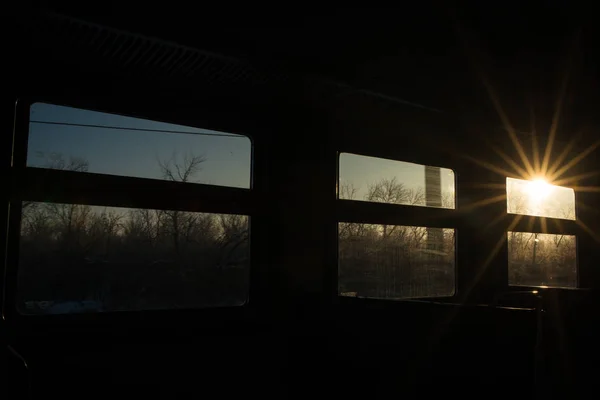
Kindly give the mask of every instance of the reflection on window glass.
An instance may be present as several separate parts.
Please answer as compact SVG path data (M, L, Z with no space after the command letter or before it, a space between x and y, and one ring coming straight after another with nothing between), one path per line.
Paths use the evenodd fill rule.
M576 219L575 208L575 195L573 189L549 184L542 179L532 180L531 181L511 178L507 178L507 207L508 213L555 218L574 220Z
M577 287L577 270L576 237L571 235L541 234L536 233L508 232L509 270L509 285L519 286Z
M354 223L339 223L338 262L338 295L343 296L394 299L452 296L455 290L455 237L453 229L432 228L409 226L362 224Z
M338 191L340 199L358 200L372 202L434 207L455 209L455 187L454 172L448 169L380 158L345 153L341 153L339 159L339 174Z
M18 303L21 312L28 314L52 314L152 309L234 306L243 304L247 297L249 281L249 255L248 220L247 216L140 209L130 209L67 204L23 202L19 260Z
M62 169L122 176L172 180L242 188L250 188L251 160L251 143L249 137L190 127L42 103L34 103L30 109L30 119L27 166L32 167Z

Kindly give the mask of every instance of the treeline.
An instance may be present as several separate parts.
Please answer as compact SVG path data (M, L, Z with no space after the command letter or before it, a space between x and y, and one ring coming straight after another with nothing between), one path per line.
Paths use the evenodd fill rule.
M249 279L249 250L248 217L238 215L213 214L163 210L105 208L86 205L24 202L22 210L18 294L20 302L26 312L64 312L81 311L82 307L92 311L221 306L242 304L247 299ZM174 155L173 159L160 163L164 179L191 182L204 158L187 156L180 160ZM88 166L85 160L73 157L67 162L60 156L44 167L85 172Z
M227 305L243 303L247 295L249 268L248 221L246 216L180 212L182 211L103 209L82 205L43 203L32 203L23 210L19 265L19 291L22 301L93 302L104 310L118 310L148 308L170 308Z
M348 223L339 223L338 228L339 232L338 255L338 290L342 295L381 298L414 298L447 296L453 294L455 283L455 239L453 230L420 227ZM508 282L514 285L575 287L577 283L576 240L574 236L510 232L508 236L509 268ZM376 202L422 206L427 204L423 188L409 189L392 178L369 186L363 200ZM509 212L520 214L527 212L527 195L509 186ZM359 190L351 185L342 185L340 189L340 199L355 199ZM550 211L564 218L574 218L574 209L572 205L567 205L563 209ZM442 207L453 208L454 202L452 193L441 197Z
M447 229L406 226L339 223L338 262L338 280L339 292L344 295L379 298L409 298L450 296L454 293L455 266L454 230Z
M347 223L339 223L339 233L338 254L338 277L339 291L342 295L381 298L405 298L440 297L452 295L454 291L455 267L455 238L453 229L426 228L422 227ZM577 287L577 262L575 237L567 235L547 235L530 233L510 232L508 236L508 252L509 256L508 277L509 284L523 286Z
M250 264L248 220L246 216L162 210L129 209L66 204L24 202L22 210L18 297L24 310L31 313L128 310L237 305L247 300ZM339 223L338 264L339 292L343 295L382 298L442 297L452 295L455 287L455 233L453 229L350 223ZM576 259L574 238L569 236L509 233L509 279L511 283L526 285L572 286L576 284ZM399 204L426 205L424 189L409 189L392 178L369 186L363 200ZM179 161L176 157L159 163L165 180L192 182L204 158L188 156ZM45 167L85 172L88 168L87 162L76 157L66 161L60 155ZM359 190L346 184L340 188L340 198L354 199ZM454 208L453 194L448 194L440 198L443 207Z
M430 228L411 226L383 225L373 224L339 223L338 262L338 290L341 295L380 298L399 298L439 297L452 295L455 288L455 241L453 229ZM374 202L422 206L426 204L424 188L408 188L394 178L382 180L368 187L362 200ZM341 185L339 198L355 200L360 190L352 185ZM440 192L442 206L446 208L454 208L454 197L452 192L442 196Z
M577 287L577 270L576 237L568 235L556 235L513 232L509 232L508 237L509 265L509 283L521 286L544 286Z

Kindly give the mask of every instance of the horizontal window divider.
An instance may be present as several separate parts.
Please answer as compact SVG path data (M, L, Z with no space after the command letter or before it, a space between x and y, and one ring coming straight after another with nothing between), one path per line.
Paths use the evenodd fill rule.
M251 190L247 189L215 186L195 183L189 183L99 174L37 168L15 168L11 170L10 183L11 202L24 201L47 202L131 208L138 208L250 215L253 210Z
M543 217L518 215L512 214L507 214L504 221L505 226L507 231L515 232L532 233L560 234L569 235L575 235L581 233L582 229L577 225L576 221Z
M455 209L450 209L416 206L367 202L352 200L338 200L337 205L337 218L339 222L363 223L374 224L416 226L446 228L457 228L460 223L460 217Z

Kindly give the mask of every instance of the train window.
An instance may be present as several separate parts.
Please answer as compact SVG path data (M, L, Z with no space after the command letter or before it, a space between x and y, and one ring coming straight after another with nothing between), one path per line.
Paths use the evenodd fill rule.
M524 180L511 178L507 178L506 182L507 198L507 213L553 218L572 220L576 220L575 201L575 194L573 189L559 186L552 185L541 179L533 180Z
M248 299L250 270L249 217L252 212L251 169L252 146L249 137L43 103L29 105L29 132L17 129L16 136L28 134L26 140L15 141L15 154L28 156L11 170L18 184L10 199L11 224L9 230L10 249L8 267L15 281L10 298L19 312L26 314L49 314L237 306L244 304Z
M343 296L388 299L400 299L453 296L455 290L455 229L430 228L415 226L409 226L349 223L338 223L338 295Z
M251 171L251 140L245 136L159 122L154 121L43 103L35 103L30 108L30 119L27 152L27 167L61 169L121 176L171 180L250 189ZM178 167L182 163L189 167L184 170Z
M341 153L339 160L339 174L338 191L340 199L357 200L371 202L409 205L455 209L455 184L454 173L451 169L420 165L406 162L346 153Z
M538 233L508 232L509 270L509 285L518 286L535 286L573 288L577 287L577 264L576 237L572 235L544 234Z
M23 202L21 224L17 300L20 312L27 314L54 314L151 309L212 307L241 305L247 300L249 283L249 247L248 216L238 215L159 210L32 202Z

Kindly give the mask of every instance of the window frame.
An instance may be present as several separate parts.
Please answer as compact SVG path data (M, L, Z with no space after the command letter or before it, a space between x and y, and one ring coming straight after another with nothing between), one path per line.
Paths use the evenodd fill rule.
M176 311L208 311L216 308L190 308L183 309L110 311L90 314L28 315L19 312L17 302L17 285L22 201L36 201L101 206L247 215L251 254L253 253L252 226L253 217L256 213L257 201L254 189L255 137L247 130L206 118L192 118L175 122L166 118L147 116L132 107L132 112L125 112L129 107L127 102L114 102L112 98L102 99L82 96L75 101L69 96L23 96L16 100L11 160L8 172L8 225L4 283L3 318L8 321L59 319L86 319L98 317L105 318L117 314L152 314ZM110 175L88 172L79 172L27 167L30 108L35 103L43 103L156 121L222 131L233 131L250 139L250 188L240 188L194 183L175 182L155 179ZM250 255L250 287L247 301L241 306L222 307L218 309L248 309L253 296L252 283L256 273L255 262ZM156 193L169 193L169 196L156 196ZM48 189L52 189L52 198L48 199Z
M564 290L580 290L582 285L580 270L580 247L581 229L577 223L579 218L578 207L578 198L577 191L573 188L569 189L573 189L575 219L573 220L551 217L535 216L508 212L508 202L504 202L506 224L506 248L505 250L507 259L506 272L506 285L509 291L517 291L525 289ZM534 234L569 235L575 237L576 283L576 287L553 287L540 285L536 286L518 285L510 285L508 279L508 262L509 258L508 239L509 232L519 233ZM504 191L508 200L508 191L507 178L528 181L521 176L512 173L510 176L505 177L505 186ZM567 188L569 186L560 186Z
M507 231L575 235L577 246L577 273L578 287L565 289L553 288L543 289L547 291L584 291L598 286L594 271L593 256L599 249L600 235L591 233L598 228L598 211L580 205L593 204L599 195L576 188L582 180L589 182L592 154L574 167L565 177L574 177L576 220L555 220L545 217L515 215L507 213L506 192L506 177L524 179L496 152L498 148L508 149L510 157L518 161L519 156L507 137L472 135L454 121L438 115L408 126L410 131L423 132L418 136L401 134L405 127L399 123L395 126L371 127L367 124L349 125L344 128L354 136L336 135L331 159L335 174L332 190L336 213L331 220L331 237L335 244L329 257L331 267L329 273L330 291L334 304L357 300L338 296L337 274L338 270L337 222L392 223L402 224L413 219L408 213L422 213L425 220L414 225L425 225L431 213L439 212L435 208L398 206L380 203L348 204L351 200L338 199L339 165L339 154L343 152L427 165L441 165L455 172L455 210L441 210L448 222L444 227L456 229L456 292L454 298L442 298L439 302L456 302L460 304L493 304L499 295L512 291L521 292L527 287L508 286L508 252ZM518 133L519 141L529 154L532 148L544 148L545 143L540 137ZM386 138L395 135L406 141L407 146L384 146ZM581 145L574 145L566 157L575 157L587 149ZM374 129L373 140L360 140L360 131ZM446 131L448 136L442 136L441 145L429 145L432 137L439 141L439 131ZM476 161L475 157L500 168L492 169ZM350 209L367 213L348 215ZM506 170L506 174L497 173L499 169ZM580 220L588 226L578 225Z
M597 211L591 212L590 207L580 207L592 203L589 199L598 199L596 194L583 191L578 189L579 182L587 180L594 175L589 172L594 170L593 153L588 152L592 141L582 140L569 140L555 138L528 132L513 132L515 137L510 139L506 127L498 130L502 135L474 140L471 147L467 146L474 154L477 150L477 146L485 152L486 161L505 170L501 176L497 171L492 173L493 178L486 182L502 189L495 190L495 194L505 196L501 205L493 210L501 212L501 216L495 221L498 231L504 234L504 243L499 249L499 257L503 258L502 272L498 277L503 284L502 290L509 292L519 292L525 289L537 290L541 287L529 286L508 286L508 232L537 233L574 235L576 238L577 276L578 288L543 287L544 291L583 291L597 286L591 261L595 258L586 254L596 252L600 238L590 233L599 227L596 222L590 221L590 217L597 217ZM553 158L558 156L556 149L560 149L560 155L563 161L574 158L583 153L588 153L586 157L575 163L561 179L571 177L575 183L568 185L558 185L574 189L576 220L516 214L508 213L506 178L529 180L521 175L508 160L512 160L522 167L521 156L514 143L516 139L530 162L535 165L536 156L541 162L549 142L553 142ZM487 171L484 167L471 163L472 167L476 168L478 172ZM581 226L579 222L584 220L588 227Z
M411 158L407 160L399 159L403 154L399 154L395 159L388 154L382 156L378 151L366 155L365 152L346 149L341 146L336 153L336 188L335 192L336 202L335 230L336 234L335 247L335 294L336 302L344 302L362 300L390 302L405 301L450 302L458 297L461 286L459 278L459 259L458 255L459 229L462 218L458 211L458 170L454 167L444 166L439 168L451 169L454 175L454 209L447 208L385 203L369 202L357 200L343 199L339 197L340 167L340 157L342 153L385 159L391 161L406 162L424 166L428 165ZM338 279L339 263L339 223L357 223L391 225L414 226L432 228L454 229L454 290L452 296L434 297L420 297L401 299L393 299L357 298L340 296Z

